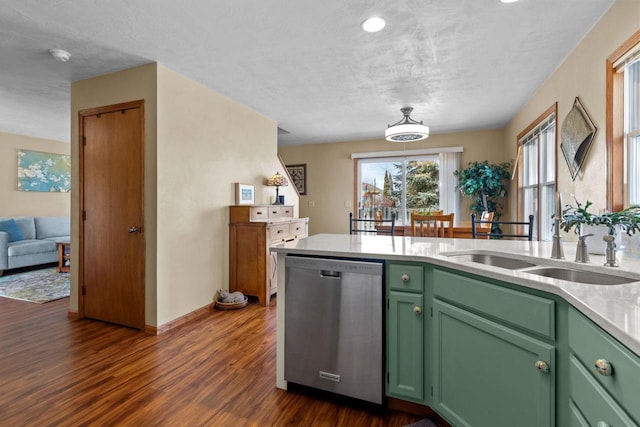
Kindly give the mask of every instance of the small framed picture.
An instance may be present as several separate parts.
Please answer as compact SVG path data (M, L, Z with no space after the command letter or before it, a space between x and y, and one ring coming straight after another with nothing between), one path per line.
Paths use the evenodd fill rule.
M235 183L235 201L236 205L251 205L255 204L255 186L250 184Z

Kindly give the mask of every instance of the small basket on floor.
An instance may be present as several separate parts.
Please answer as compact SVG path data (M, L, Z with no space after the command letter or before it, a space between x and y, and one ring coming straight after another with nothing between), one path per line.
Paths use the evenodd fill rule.
M248 298L249 297L245 296L244 301L231 303L227 303L219 301L215 301L215 307L221 310L230 310L239 309L245 307L248 303Z

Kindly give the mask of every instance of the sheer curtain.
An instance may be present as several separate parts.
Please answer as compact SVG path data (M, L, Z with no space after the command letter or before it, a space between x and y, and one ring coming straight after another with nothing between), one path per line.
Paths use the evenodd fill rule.
M440 206L444 213L456 213L455 221L456 225L460 223L459 207L460 197L460 193L456 189L457 183L457 179L454 175L453 172L460 169L461 152L444 152L439 154L440 168Z

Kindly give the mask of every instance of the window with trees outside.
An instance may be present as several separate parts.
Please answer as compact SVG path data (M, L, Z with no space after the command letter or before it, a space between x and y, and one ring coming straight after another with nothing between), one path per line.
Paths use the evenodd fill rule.
M357 153L352 156L357 159L357 218L380 218L389 219L395 213L397 225L410 225L410 214L415 211L426 212L438 210L455 213L458 209L457 196L455 189L456 182L453 178L453 171L459 169L459 152L449 152L443 153L434 152L425 154L410 154L394 156L358 158ZM370 153L380 155L385 153Z
M520 220L526 219L530 214L534 214L534 224L533 239L548 241L552 239L552 216L555 210L556 174L556 104L544 113L517 137L519 162L518 187L518 216Z
M608 166L609 185L608 190L608 208L613 211L619 211L628 206L640 204L640 30L607 59L607 117L611 119L607 123L607 143L609 159Z

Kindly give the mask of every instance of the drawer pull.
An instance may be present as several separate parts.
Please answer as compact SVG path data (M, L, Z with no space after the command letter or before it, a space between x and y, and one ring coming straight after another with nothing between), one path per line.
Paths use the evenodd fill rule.
M277 234L279 234L283 233L283 230L277 230Z
M422 308L419 306L414 306L413 310L415 314L420 315L422 312Z
M408 282L410 279L409 275L408 274L404 274L401 276L401 280L404 282Z
M549 373L549 367L547 363L539 360L535 362L535 366L541 373L545 373L545 374Z
M598 373L604 376L611 376L613 373L613 368L611 364L605 359L598 359L595 363L595 367Z

